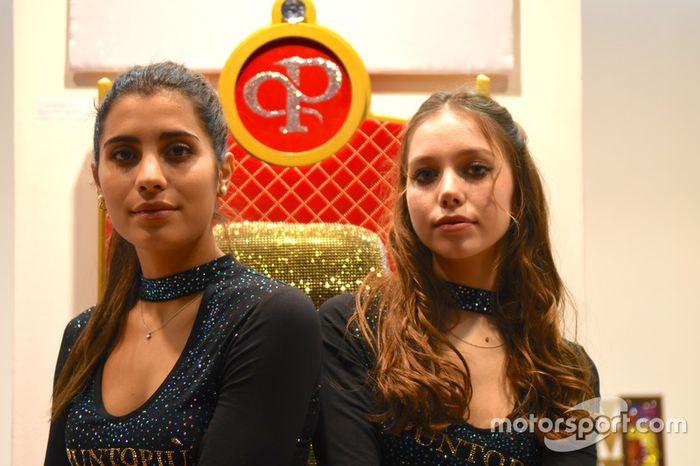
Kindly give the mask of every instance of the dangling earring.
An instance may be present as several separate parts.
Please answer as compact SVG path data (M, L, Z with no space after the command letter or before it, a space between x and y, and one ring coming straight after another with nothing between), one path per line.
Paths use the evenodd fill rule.
M97 195L97 203L98 209L102 211L106 211L106 204L103 196L101 193Z
M219 188L218 192L221 197L225 196L227 192L227 188L228 190L226 183L222 183L219 187Z

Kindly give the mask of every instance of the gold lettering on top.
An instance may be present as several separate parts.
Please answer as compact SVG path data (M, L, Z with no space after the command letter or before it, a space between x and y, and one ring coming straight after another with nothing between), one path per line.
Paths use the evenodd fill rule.
M187 466L189 455L189 449L179 450L158 450L140 449L128 448L123 449L113 447L111 448L83 449L74 449L66 448L66 455L71 466L119 466L123 465L132 466L155 466L155 461L157 461L157 466L179 466L180 463L176 463L175 454L182 454L182 465ZM106 462L109 457L109 463Z
M414 439L416 443L422 446L428 447L429 446L434 442L435 438L434 432L430 440L426 443L423 440L422 434L422 430L419 428L417 428L415 434Z
M120 456L122 463L126 464L129 466L138 466L138 460L136 452L133 448L126 448L121 451ZM131 454L132 462L127 462L126 457L126 453L128 452Z
M89 449L91 450L87 450L89 455L90 465L91 466L105 466L105 464L102 460L102 457L103 449L99 449L99 458L97 455L94 450L95 449ZM96 462L93 462L93 458L94 460Z
M115 452L116 452L118 456L120 449L118 448L113 448L115 447L107 449L109 450L109 457L111 465L112 466L118 466L119 463L115 461Z
M476 450L479 449L482 454L485 449L485 447L479 444L475 443L471 443L471 448L469 454L467 458L467 462L470 464L475 464L475 458Z
M153 452L150 450L143 449L139 449L140 461L141 459L142 466L149 466L147 462L153 459Z
M499 452L495 450L488 450L484 455L484 465L487 466L491 466L491 462L490 460L492 455L498 455L498 457L499 461L498 466L505 466L505 459L504 455Z
M524 463L516 459L511 457L510 460L509 466L525 466Z
M458 448L463 440L464 439L458 438L457 439L456 445L453 445L448 435L443 433L442 438L440 445L436 450L442 453L446 453L443 450L443 446L446 444L450 452L453 457L457 455Z
M67 449L67 451L69 462L71 466L85 466L85 460L84 451L86 450L81 450L82 452L82 458L83 462L81 464L78 460L77 453L78 450L74 449Z

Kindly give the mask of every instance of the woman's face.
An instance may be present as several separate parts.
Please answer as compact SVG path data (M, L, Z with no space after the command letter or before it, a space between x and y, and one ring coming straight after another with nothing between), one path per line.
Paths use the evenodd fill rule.
M418 126L412 137L407 155L407 185L406 194L411 223L421 242L433 252L437 265L480 258L482 263L493 266L498 257L498 247L509 226L511 201L514 189L512 171L500 151L494 152L475 119L467 114L445 109L430 117Z
M100 138L99 170L94 170L98 187L103 196L113 226L123 237L137 248L161 250L197 246L198 242L210 240L211 228L219 186L230 178L230 157L223 163L218 162L212 147L212 142L189 99L176 91L160 91L150 96L127 94L117 98L104 121L103 132Z

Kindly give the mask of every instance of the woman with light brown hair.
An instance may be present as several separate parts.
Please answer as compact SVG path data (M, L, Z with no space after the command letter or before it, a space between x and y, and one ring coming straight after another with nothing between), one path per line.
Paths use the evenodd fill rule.
M506 109L488 97L474 93L436 93L425 102L407 125L401 150L392 222L387 242L394 271L387 277L368 276L357 295L336 296L321 307L325 375L321 395L321 420L315 443L319 463L336 466L349 465L437 464L522 466L527 465L596 465L595 445L590 442L563 446L571 432L550 428L546 421L591 419L584 414L567 410L598 395L598 382L594 365L581 347L563 338L561 316L567 295L550 250L547 207L540 177L527 148L525 135ZM514 421L530 420L527 430Z

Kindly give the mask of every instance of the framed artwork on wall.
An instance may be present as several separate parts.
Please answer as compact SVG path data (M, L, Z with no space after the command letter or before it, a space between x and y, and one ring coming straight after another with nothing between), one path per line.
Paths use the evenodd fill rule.
M662 414L662 404L660 396L640 397L622 396L627 405L627 415L629 422L622 435L624 466L665 466L663 434L664 428L664 422Z

